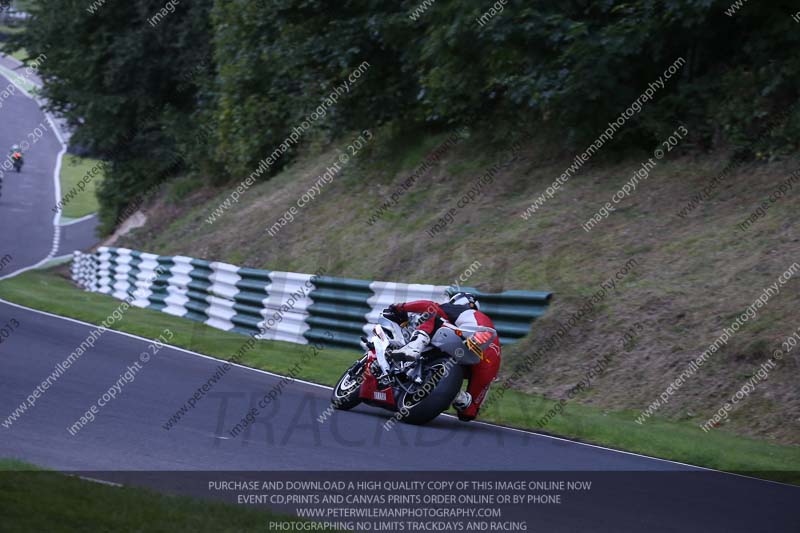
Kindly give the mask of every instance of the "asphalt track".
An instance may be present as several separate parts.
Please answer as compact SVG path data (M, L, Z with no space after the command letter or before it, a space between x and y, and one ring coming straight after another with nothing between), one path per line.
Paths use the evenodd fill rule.
M7 427L0 426L0 457L12 457L59 470L92 473L91 477L151 485L162 489L201 494L202 481L215 473L227 476L259 471L358 471L354 478L365 478L377 471L434 471L457 477L462 470L527 474L530 478L579 475L598 482L592 492L557 505L521 511L537 531L800 531L800 488L716 472L546 436L479 423L465 424L444 416L423 428L396 425L390 432L383 429L388 413L364 407L336 415L321 424L317 418L329 404L329 389L304 382L292 382L248 430L234 438L228 432L254 403L282 380L278 375L235 366L169 431L163 425L216 371L220 361L177 348L165 346L144 363L139 359L151 341L108 330L22 416ZM52 177L61 145L52 131L30 148L24 172L5 177L0 206L0 254L12 257L0 274L4 276L70 250L53 251L54 231L52 207L57 197ZM0 345L0 423L87 338L94 326L0 302L0 327L14 320L19 325ZM45 118L34 102L17 94L0 109L0 148L18 141ZM100 410L95 420L73 435L67 430L138 361L141 368L115 399ZM69 242L71 246L92 245L90 232L76 227Z
M60 196L53 177L63 145L52 127L51 120L40 109L38 104L20 89L0 102L0 156L4 160L10 147L15 144L29 143L30 147L25 152L25 164L21 172L2 172L2 194L0 198L0 221L3 230L0 235L0 277L50 258L66 255L77 249L88 248L96 242L94 231L97 222L95 217L63 226L54 224L56 213L52 210ZM14 69L23 76L23 70L11 58L1 57L0 64L7 68ZM0 91L5 90L11 82L0 74ZM36 133L37 128L45 133L40 137ZM31 82L39 82L38 78L32 75Z

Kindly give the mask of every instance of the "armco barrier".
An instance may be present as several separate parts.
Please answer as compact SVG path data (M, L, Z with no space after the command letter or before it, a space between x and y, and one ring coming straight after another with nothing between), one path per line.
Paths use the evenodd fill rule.
M359 347L359 337L368 331L367 324L376 320L382 310L392 303L424 299L443 302L454 289L448 286L369 281L330 277L319 271L316 275L254 269L182 256L167 257L121 248L100 247L95 254L75 252L71 268L73 280L87 290L108 294L119 299L129 299L133 305L199 321L218 329L256 335L260 338L305 344L311 341L350 347ZM545 312L552 293L532 291L508 291L501 293L484 293L471 288L462 287L480 296L482 310L492 318L505 345L528 334L532 322Z

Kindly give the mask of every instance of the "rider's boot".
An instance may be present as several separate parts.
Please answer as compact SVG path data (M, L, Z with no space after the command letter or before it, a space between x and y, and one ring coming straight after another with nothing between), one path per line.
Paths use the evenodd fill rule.
M393 352L393 356L395 360L400 361L412 362L418 359L422 351L430 342L430 337L426 332L419 330L415 331L410 340L406 345Z
M472 401L472 397L470 393L465 391L460 391L456 396L451 405L458 411L463 411L471 405Z

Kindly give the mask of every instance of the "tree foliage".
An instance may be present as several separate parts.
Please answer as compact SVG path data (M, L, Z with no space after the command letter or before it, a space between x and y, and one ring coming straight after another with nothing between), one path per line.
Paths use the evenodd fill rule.
M370 67L313 128L316 135L331 135L345 128L364 128L390 121L438 126L463 124L473 119L515 121L521 125L545 124L562 135L567 150L593 140L680 56L686 63L616 137L614 147L650 146L683 123L700 149L727 147L762 158L796 150L800 131L798 29L790 2L746 4L729 17L729 0L542 1L509 0L501 11L480 25L476 19L498 4L439 0L412 21L419 0L388 2L373 0L184 0L154 28L146 21L166 5L162 0L109 1L90 14L86 0L51 0L38 9L20 43L34 54L48 54L41 68L50 105L77 126L75 140L113 163L111 175L100 191L104 219L109 225L132 198L173 174L193 170L217 182L245 177L358 66L366 61ZM294 147L271 169L290 161Z

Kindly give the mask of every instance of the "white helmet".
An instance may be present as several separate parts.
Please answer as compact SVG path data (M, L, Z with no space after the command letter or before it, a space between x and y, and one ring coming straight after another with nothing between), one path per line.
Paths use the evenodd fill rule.
M465 305L479 310L480 306L479 302L476 297L472 293L464 292L457 292L450 297L449 303L456 305Z

